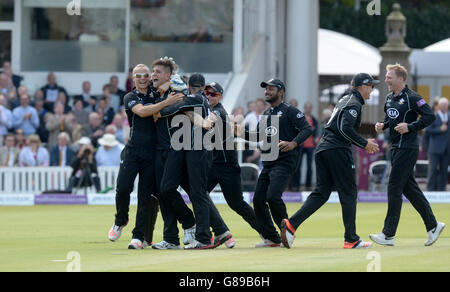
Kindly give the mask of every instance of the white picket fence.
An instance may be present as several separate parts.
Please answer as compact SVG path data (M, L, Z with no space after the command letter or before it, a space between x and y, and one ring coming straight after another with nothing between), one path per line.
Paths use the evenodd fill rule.
M72 167L11 167L0 167L0 193L13 194L38 194L45 191L58 190L65 190L72 171ZM119 167L98 167L98 173L102 189L109 187L115 188Z

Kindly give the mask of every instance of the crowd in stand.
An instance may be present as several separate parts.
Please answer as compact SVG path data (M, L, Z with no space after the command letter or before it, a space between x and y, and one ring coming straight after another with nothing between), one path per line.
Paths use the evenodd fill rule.
M104 85L102 94L98 96L91 95L91 83L87 80L80 86L81 94L70 97L64 87L58 85L56 75L49 72L46 83L32 94L25 85L21 85L21 77L13 74L10 69L9 62L5 62L3 71L0 75L0 146L0 167L27 166L70 166L73 159L79 151L81 138L86 137L95 150L95 160L98 166L118 166L120 162L120 153L127 141L129 130L128 120L123 109L123 97L130 88L128 79L126 90L120 89L117 76L111 76L109 83Z

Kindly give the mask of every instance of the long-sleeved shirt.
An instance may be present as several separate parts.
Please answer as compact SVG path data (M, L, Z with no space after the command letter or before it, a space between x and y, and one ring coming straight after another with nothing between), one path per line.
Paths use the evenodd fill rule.
M368 141L357 133L357 132L361 125L361 117L362 107L365 103L360 93L356 90L352 90L349 95L345 96L339 100L335 107L335 108L329 121L325 127L324 134L316 149L316 153L330 149L343 148L351 149L352 144L363 149L367 146Z
M278 155L276 159L272 160L272 155L268 155L268 159L263 161L263 166L269 165L274 163L277 161L287 159L297 159L301 145L313 132L312 128L307 122L303 113L295 107L285 103L282 103L275 107L267 109L263 114L260 122L257 128L258 130L257 141L263 141L265 135L267 139L263 143L261 154L273 153L273 149L270 148L274 146L278 148L279 141L283 141L289 142L294 141L297 143L298 147L291 151L287 152L282 152L277 149ZM246 130L245 139L248 141L252 140L252 132ZM272 138L277 137L277 135L279 140L272 143ZM276 125L274 116L278 118L278 125Z
M15 108L12 113L13 115L13 127L16 129L21 128L26 136L33 134L34 134L39 126L39 117L37 112L36 109L30 106L24 107L20 106L20 107ZM31 115L30 119L24 119L25 114L26 115L30 113L31 113Z
M390 128L390 140L392 148L419 149L419 142L416 134L421 130L431 125L436 118L431 108L422 97L415 92L410 90L407 85L396 97L393 93L387 94L384 110L386 114L384 121L384 129ZM395 128L399 123L407 123L409 132L403 135L396 131Z

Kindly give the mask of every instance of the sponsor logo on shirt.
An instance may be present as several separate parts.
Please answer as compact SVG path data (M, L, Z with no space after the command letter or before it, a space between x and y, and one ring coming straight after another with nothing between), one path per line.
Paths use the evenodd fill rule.
M266 136L271 137L277 135L278 131L278 129L272 126L271 126L267 128L266 128L265 132Z
M399 115L399 111L397 109L393 108L389 108L387 111L387 115L392 119L396 119Z

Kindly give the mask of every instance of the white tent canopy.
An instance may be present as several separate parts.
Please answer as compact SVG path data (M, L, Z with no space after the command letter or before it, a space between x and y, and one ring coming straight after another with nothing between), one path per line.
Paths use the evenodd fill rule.
M333 31L324 29L319 29L318 44L319 51L318 54L318 70L320 75L354 75L363 72L368 73L375 76L379 76L379 68L382 58L377 48L353 37Z
M424 51L429 52L450 52L450 38L443 40L436 43L425 48L424 47Z

